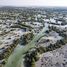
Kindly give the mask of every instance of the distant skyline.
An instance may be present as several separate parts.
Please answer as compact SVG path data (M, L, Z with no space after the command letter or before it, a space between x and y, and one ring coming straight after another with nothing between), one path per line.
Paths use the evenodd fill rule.
M67 7L67 0L0 0L0 6L56 6L63 7Z

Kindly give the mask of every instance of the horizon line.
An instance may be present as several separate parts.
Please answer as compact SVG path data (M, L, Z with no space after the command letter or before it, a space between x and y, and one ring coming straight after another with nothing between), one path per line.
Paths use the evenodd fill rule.
M46 7L51 8L49 7L53 8L51 7L58 7L56 8L60 7L58 8L64 8L62 7L67 8L67 6L43 6L39 5L41 6L35 5L29 5L23 6L11 5L0 5L0 7Z

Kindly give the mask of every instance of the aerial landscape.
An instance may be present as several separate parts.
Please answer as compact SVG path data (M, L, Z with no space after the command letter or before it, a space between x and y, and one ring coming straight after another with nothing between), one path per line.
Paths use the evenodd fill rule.
M49 2L49 0L41 0L43 1L37 0L33 1L33 0L24 1L18 0L20 1L12 0L10 1L6 0L2 0L4 1L0 1L0 32L0 67L67 67L67 11L66 2L58 0L56 1L52 0L50 0L54 2Z
M10 7L6 6L8 7L1 7L0 10L0 67L67 67L67 8L53 7L49 8L47 7Z

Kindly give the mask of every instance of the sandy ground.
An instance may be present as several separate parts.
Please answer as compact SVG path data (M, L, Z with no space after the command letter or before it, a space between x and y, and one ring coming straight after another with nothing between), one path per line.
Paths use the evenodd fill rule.
M42 54L40 59L36 62L36 67L67 67L67 44L58 49L48 52Z

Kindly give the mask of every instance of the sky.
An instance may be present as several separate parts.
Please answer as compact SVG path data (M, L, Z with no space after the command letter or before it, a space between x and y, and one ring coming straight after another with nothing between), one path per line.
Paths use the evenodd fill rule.
M60 7L64 6L62 7L67 7L67 0L0 0L0 6L62 6Z

